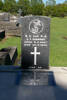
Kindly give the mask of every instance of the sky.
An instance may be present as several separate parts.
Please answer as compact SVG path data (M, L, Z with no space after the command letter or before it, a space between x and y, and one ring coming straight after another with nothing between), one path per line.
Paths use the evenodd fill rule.
M66 0L56 0L57 5L58 3L62 3ZM45 2L48 0L43 0Z

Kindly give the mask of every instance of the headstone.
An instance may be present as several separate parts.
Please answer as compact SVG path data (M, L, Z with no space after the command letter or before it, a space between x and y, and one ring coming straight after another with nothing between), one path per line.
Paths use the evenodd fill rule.
M19 18L22 14L22 9L20 9L18 10L19 16Z
M13 15L10 17L10 22L16 23L18 19L18 17Z
M0 16L0 21L10 21L10 14L8 13L1 13Z
M50 36L49 38L50 32L50 18L42 16L27 16L25 17L20 19L20 23L22 24L22 57L21 61L22 59L21 64L22 68L26 69L29 68L36 68L43 69L41 68L48 69L49 67L49 40Z
M5 37L5 30L0 30L0 39L6 38Z
M10 21L10 14L8 13L4 13L4 21Z
M11 65L12 64L14 64L18 54L17 52L17 48L15 47L7 47L9 48L4 48L0 50L0 51L5 57L4 52L6 52L10 57ZM6 57L7 61L8 59ZM6 61L5 59L5 64L6 62ZM10 64L10 63L8 64L9 66ZM2 57L2 56L1 55L1 57ZM8 61L8 62L9 62L10 61Z
M11 60L9 54L6 52L0 52L0 65L11 65Z

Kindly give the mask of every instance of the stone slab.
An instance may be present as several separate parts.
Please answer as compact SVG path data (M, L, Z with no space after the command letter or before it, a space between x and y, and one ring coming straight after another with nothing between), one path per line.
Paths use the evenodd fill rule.
M16 24L16 22L12 22L4 21L0 21L0 29L4 29L7 36L8 35L12 35L10 34L14 35L12 34L16 35L20 35L21 37L21 27L17 27Z
M23 77L22 80L21 85L24 85L29 86L27 85L32 86L30 85L35 86L44 86L42 85L47 86L51 86L56 85L53 77L53 73L50 71L51 72L47 71L23 71L22 73Z
M23 76L22 73L22 71L8 72L10 71L6 72L1 72L0 70L0 100L38 100L36 99L41 100L51 100L49 99L54 100L67 100L67 88L64 88L63 86L56 84L56 87L55 85L49 86L27 86L21 85L22 81L21 81ZM56 68L50 68L50 70L54 72L54 77L55 75L55 74L60 73L58 74L62 73L62 76L65 72L67 75L67 68L63 67L64 68L60 68L54 67ZM60 79L64 81L62 82L66 81L64 79L65 76L67 78L66 74L63 78ZM57 76L56 78L55 76L55 80L57 80L57 78L60 76ZM62 71L62 72L60 71L61 69ZM60 77L62 77L61 74ZM0 67L2 67L1 65ZM6 65L5 67L7 67ZM14 67L13 65L12 67ZM58 70L59 68L59 72Z
M14 64L16 59L18 55L17 48L15 47L7 47L9 48L4 48L0 50L0 51L4 56L4 52L5 52L10 56L11 64ZM7 65L10 65L9 61L7 60L9 64ZM6 62L5 61L5 63L6 63Z
M11 60L9 54L6 52L0 52L0 65L9 65L10 64L11 66Z

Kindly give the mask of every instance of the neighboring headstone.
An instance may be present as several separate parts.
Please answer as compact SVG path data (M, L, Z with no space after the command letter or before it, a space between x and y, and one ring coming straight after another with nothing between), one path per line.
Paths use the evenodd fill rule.
M9 57L10 55L11 64L14 64L18 54L17 52L17 48L15 47L7 47L9 48L4 48L0 50L0 52L4 55L3 53L5 52L8 53ZM6 57L6 59L7 59L7 58ZM10 66L10 63L9 64Z
M6 52L0 52L0 65L11 65L12 64L9 54Z
M3 21L4 19L4 13L0 13L0 21Z
M1 21L0 24L0 30L3 30L4 28L6 35L8 35L21 36L21 24L18 28L16 25L16 22L11 22L5 21Z
M0 13L0 21L10 21L10 14L8 13Z
M4 21L10 21L10 14L8 13L4 13Z
M22 14L22 9L20 9L18 10L19 16L19 18Z
M5 30L0 30L0 39L6 38L5 37Z
M18 21L18 17L13 15L10 17L10 22L16 23Z
M39 69L43 68L46 69L44 68L49 68L49 43L50 27L50 18L42 16L27 16L25 17L20 19L19 22L20 23L22 24L22 62L21 60L22 66L21 64L22 68L26 69L29 68L41 68Z

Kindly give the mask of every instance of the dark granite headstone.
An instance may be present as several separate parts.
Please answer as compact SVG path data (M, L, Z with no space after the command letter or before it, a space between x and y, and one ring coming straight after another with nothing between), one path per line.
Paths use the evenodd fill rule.
M22 25L22 62L21 60L22 64L22 68L26 68L24 69L31 68L41 68L39 69L43 68L46 69L44 68L49 68L49 37L50 33L49 35L50 31L50 18L42 16L27 16L25 17L20 19L20 21Z
M50 27L50 18L42 16L27 16L23 18L21 18L20 22L21 20L22 28L22 62L21 60L22 64L22 68L26 68L24 69L31 68L41 68L39 69L43 68L46 69L44 68L49 68L49 43Z
M4 30L0 30L0 39L6 38L5 37L5 31Z

